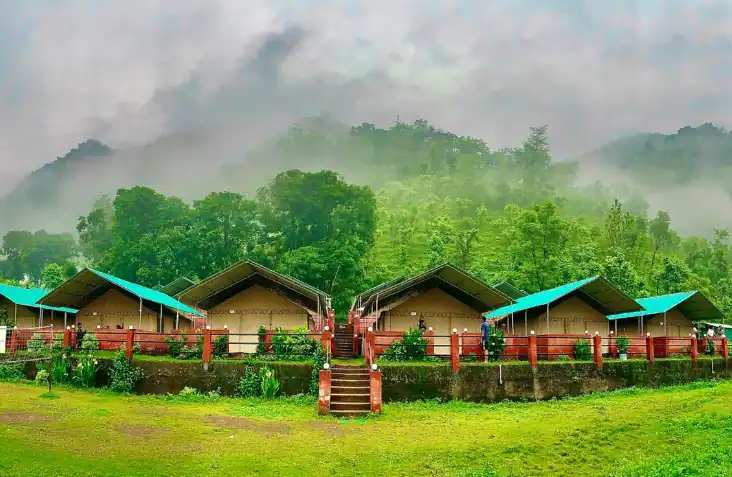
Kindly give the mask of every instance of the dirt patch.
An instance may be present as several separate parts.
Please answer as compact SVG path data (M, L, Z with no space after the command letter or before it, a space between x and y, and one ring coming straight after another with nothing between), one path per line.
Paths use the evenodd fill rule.
M313 422L309 424L309 427L313 429L318 430L325 432L330 435L341 436L347 434L351 434L357 431L352 428L337 424L324 422Z
M117 431L126 435L129 437L138 438L142 438L157 434L166 434L169 430L160 428L146 427L144 426L138 427L118 426L116 429Z
M50 422L54 420L50 417L43 415L35 413L9 412L8 413L0 414L0 424L13 424L36 423Z
M206 416L206 421L210 424L220 427L248 430L256 433L268 435L273 434L287 434L291 433L291 429L290 425L284 423L270 422L258 422L246 418L215 415Z

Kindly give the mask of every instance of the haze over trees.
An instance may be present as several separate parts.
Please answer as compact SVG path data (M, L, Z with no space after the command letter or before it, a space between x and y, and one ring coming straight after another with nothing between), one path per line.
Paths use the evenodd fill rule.
M531 127L525 141L516 148L493 150L481 140L440 130L424 120L383 129L364 123L344 132L334 127L293 127L287 134L247 154L247 160L224 171L233 178L245 173L247 161L260 162L269 158L293 167L281 172L250 196L223 190L188 201L139 186L119 189L114 196L101 197L76 224L79 240L76 248L70 235L51 239L38 232L11 231L3 238L5 261L0 263L0 274L17 280L27 274L34 280L56 283L59 269L44 266L86 262L120 277L149 286L166 283L180 275L201 279L247 257L300 279L333 295L335 309L342 315L355 294L384 280L417 272L448 260L493 283L506 280L530 293L601 273L635 297L697 289L706 292L726 313L732 313L729 234L726 229L715 230L712 237L681 236L673 230L672 219L665 211L650 210L644 199L628 187L597 184L576 186L577 163L553 161L546 126ZM331 170L308 172L314 163L338 164L343 176Z

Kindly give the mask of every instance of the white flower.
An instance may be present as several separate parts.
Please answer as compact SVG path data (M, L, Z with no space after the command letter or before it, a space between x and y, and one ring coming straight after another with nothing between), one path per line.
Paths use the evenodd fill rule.
M95 365L99 363L98 362L95 358L93 361L93 362Z
M80 361L77 366L77 368L81 368L82 367L82 363Z

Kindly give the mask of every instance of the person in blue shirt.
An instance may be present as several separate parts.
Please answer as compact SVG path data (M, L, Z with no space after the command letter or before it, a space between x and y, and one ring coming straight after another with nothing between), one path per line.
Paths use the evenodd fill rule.
M487 349L490 333L490 326L484 315L481 319L480 334L481 332L481 342L484 350L488 350Z

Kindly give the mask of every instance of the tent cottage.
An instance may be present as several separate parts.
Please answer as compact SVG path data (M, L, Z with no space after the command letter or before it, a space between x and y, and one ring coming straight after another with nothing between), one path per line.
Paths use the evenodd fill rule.
M0 308L6 309L9 323L20 328L31 328L52 325L60 329L68 323L73 323L77 310L72 308L48 306L37 302L50 292L43 289L28 289L4 284L0 284Z
M136 329L166 333L174 329L189 328L192 317L203 315L166 294L113 276L99 271L88 268L81 271L38 301L45 305L71 307L78 309L76 319L88 329L99 326L108 326L113 330L118 324L125 328L132 326Z

